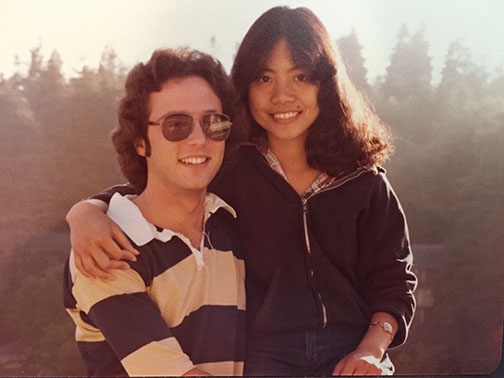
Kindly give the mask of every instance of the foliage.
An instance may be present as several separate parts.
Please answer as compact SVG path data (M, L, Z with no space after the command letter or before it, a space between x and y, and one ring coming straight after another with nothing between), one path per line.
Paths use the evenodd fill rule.
M502 69L491 75L471 61L470 52L458 41L449 47L439 86L432 85L432 68L423 29L411 34L405 26L398 32L398 41L385 76L369 84L356 32L337 41L344 58L352 69L348 72L356 84L372 101L383 120L390 125L395 135L396 155L387 165L388 175L406 210L413 244L439 247L429 259L416 255L415 270L424 278L419 288L433 290L434 307L424 308L425 316L414 320L408 343L392 352L398 374L439 374L488 373L496 367L502 341L494 338L502 324L502 294L504 290L504 235L501 230L504 219L504 176L504 77ZM109 135L115 124L115 111L125 77L125 68L121 67L113 50L106 47L97 70L86 67L73 78L67 79L61 73L62 60L55 51L45 63L38 47L32 49L28 75L0 76L0 163L4 177L0 186L0 250L2 254L0 295L2 334L0 345L0 375L84 375L73 338L73 325L63 308L61 297L61 269L69 248L68 231L64 222L65 213L73 203L108 186L125 181L118 171Z
M344 61L349 77L357 88L365 94L368 95L371 91L370 85L368 84L367 77L368 72L365 66L365 61L361 54L362 48L360 44L355 30L353 30L351 34L342 37L337 40L336 43Z
M32 50L30 68L26 78L18 74L0 81L0 123L2 131L0 142L0 162L4 176L0 188L1 225L0 239L3 262L0 295L2 334L0 345L0 375L84 375L73 336L74 326L63 308L61 296L61 279L62 265L69 250L67 230L63 223L65 214L72 204L107 186L124 181L116 165L110 134L115 125L115 111L124 80L124 69L116 65L116 57L111 48L105 51L98 70L84 69L77 77L67 81L60 72L62 63L57 52L53 52L46 65L38 47Z
M69 317L62 311L61 288L61 273L63 268L62 264L57 264L44 270L39 274L28 275L22 280L22 284L2 294L9 299L2 318L2 323L13 325L3 336L3 342L14 350L22 350L22 353L13 353L9 362L11 371L0 371L2 375L6 373L10 375L29 375L33 376L46 375L83 375L84 371L78 356L77 348L73 337L74 327ZM49 253L54 251L45 251Z

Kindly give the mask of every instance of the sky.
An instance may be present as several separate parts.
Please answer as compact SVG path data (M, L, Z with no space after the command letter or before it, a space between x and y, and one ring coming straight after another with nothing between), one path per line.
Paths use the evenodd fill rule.
M492 74L497 68L504 68L504 0L268 0L66 0L0 0L0 73L9 78L15 71L26 72L30 59L30 51L40 45L43 57L47 61L53 50L57 50L63 61L63 71L67 77L75 76L85 66L95 69L106 46L112 47L117 54L119 61L129 68L138 62L148 60L154 49L186 45L212 54L220 60L229 72L237 46L254 20L274 5L307 6L319 16L334 40L355 31L361 44L369 81L384 74L397 40L399 29L405 23L411 35L424 26L434 69L434 77L439 76L450 43L459 41L471 51L472 60ZM16 55L21 63L19 67L14 64Z

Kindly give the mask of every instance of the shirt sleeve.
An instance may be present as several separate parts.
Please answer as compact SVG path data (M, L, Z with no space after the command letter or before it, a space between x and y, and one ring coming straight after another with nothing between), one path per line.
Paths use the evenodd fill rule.
M124 196L127 195L139 194L131 184L127 183L127 184L113 186L108 188L101 192L89 198L94 199L100 200L108 204L115 193L119 193Z
M87 316L92 325L99 329L129 375L139 375L176 376L181 375L195 367L192 362L183 351L169 327L164 320L157 306L146 293L146 286L140 275L133 269L114 271L115 280L109 281L86 277L81 274L73 267L75 273L72 291L78 306Z

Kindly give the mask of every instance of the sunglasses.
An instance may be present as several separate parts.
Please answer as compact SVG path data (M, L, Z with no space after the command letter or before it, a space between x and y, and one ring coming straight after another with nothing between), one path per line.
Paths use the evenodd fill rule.
M186 113L168 113L155 122L149 121L147 125L153 125L162 126L163 136L169 141L180 141L185 139L190 135L194 128L194 118L190 115ZM227 115L220 113L205 113L199 117L199 122L206 137L214 141L224 141L229 137L232 124L230 119Z

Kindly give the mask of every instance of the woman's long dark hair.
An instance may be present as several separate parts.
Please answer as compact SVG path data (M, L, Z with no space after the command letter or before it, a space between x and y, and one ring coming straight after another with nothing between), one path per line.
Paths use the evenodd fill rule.
M393 150L390 131L381 121L362 95L358 92L348 78L344 64L325 27L312 11L302 7L293 9L281 6L272 8L260 16L250 28L239 47L231 72L231 76L240 97L246 107L247 117L251 127L249 140L256 143L265 133L261 126L254 120L250 112L249 87L264 71L268 59L275 46L281 39L285 40L296 65L306 71L313 82L319 85L318 103L320 110L319 117L309 129L305 145L308 164L312 167L328 173L332 176L338 176L354 170L356 167L368 164L380 165L389 158Z

